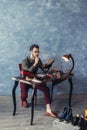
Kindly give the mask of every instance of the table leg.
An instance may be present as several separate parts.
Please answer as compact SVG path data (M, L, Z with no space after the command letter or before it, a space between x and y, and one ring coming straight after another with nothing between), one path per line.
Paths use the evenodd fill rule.
M68 80L70 85L70 89L69 96L69 107L71 107L71 101L73 89L73 85L72 78L69 78Z
M14 116L16 112L16 96L15 92L18 85L19 81L15 81L14 84L12 91L13 104L14 108L13 113Z
M37 88L33 88L31 100L31 118L30 125L33 125L33 121L34 113L34 97L37 90L35 89Z

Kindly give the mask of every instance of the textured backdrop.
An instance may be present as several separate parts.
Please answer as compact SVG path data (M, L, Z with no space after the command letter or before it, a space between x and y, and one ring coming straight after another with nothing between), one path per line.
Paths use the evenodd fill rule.
M12 76L20 74L19 73L18 67L18 63L20 63L23 58L29 54L29 46L33 43L35 43L39 45L41 50L40 51L42 59L45 63L48 59L55 57L55 61L54 66L55 66L66 71L71 65L71 63L67 64L63 61L62 61L61 57L63 54L70 53L72 54L75 60L74 79L73 77L74 87L74 93L87 93L87 0L0 0L0 95L11 95L12 86L13 86ZM61 84L59 88L58 87L58 92L68 92L67 86L67 82Z

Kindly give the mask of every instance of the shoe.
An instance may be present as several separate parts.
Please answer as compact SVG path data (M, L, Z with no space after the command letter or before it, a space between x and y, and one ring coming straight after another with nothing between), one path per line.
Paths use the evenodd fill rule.
M50 112L45 112L45 115L48 116L55 118L58 116L53 112L52 111Z
M72 109L70 107L69 110L67 113L66 118L65 116L65 121L68 123L72 121L72 117L73 117L72 113Z
M62 121L64 120L67 114L67 107L65 107L63 113L59 116L59 120Z
M75 126L78 125L78 124L80 117L78 114L72 118L71 124Z
M28 102L27 104L27 101L22 101L22 106L26 108L28 108L30 106Z
M87 121L85 119L82 127L81 126L79 130L87 130Z
M84 117L82 116L79 117L78 126L81 127L84 125Z

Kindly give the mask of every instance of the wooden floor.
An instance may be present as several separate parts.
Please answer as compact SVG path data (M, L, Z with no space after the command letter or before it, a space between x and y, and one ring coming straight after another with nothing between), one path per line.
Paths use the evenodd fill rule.
M20 97L17 97L17 111L15 116L12 116L13 109L13 105L12 98L11 96L0 96L0 130L54 130L53 122L58 119L55 119L44 115L45 111L45 107L44 103L43 96L38 96L38 102L36 107L35 105L35 112L34 121L34 125L32 126L30 126L30 108L25 108L21 107L20 101ZM87 94L80 95L76 94L78 95L73 95L72 100L72 105L73 115L79 114L84 115L84 111L87 106ZM69 105L68 104L67 98L68 100L68 95L63 95L57 94L59 95L54 95L53 101L51 107L52 105L52 109L57 112L58 116L61 112L62 113L64 107ZM29 98L30 100L30 97Z

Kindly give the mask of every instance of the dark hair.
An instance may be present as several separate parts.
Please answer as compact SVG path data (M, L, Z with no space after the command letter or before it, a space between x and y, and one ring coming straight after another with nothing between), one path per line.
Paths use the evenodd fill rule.
M30 46L30 51L34 49L32 48L38 48L39 50L39 46L35 44L34 44Z

